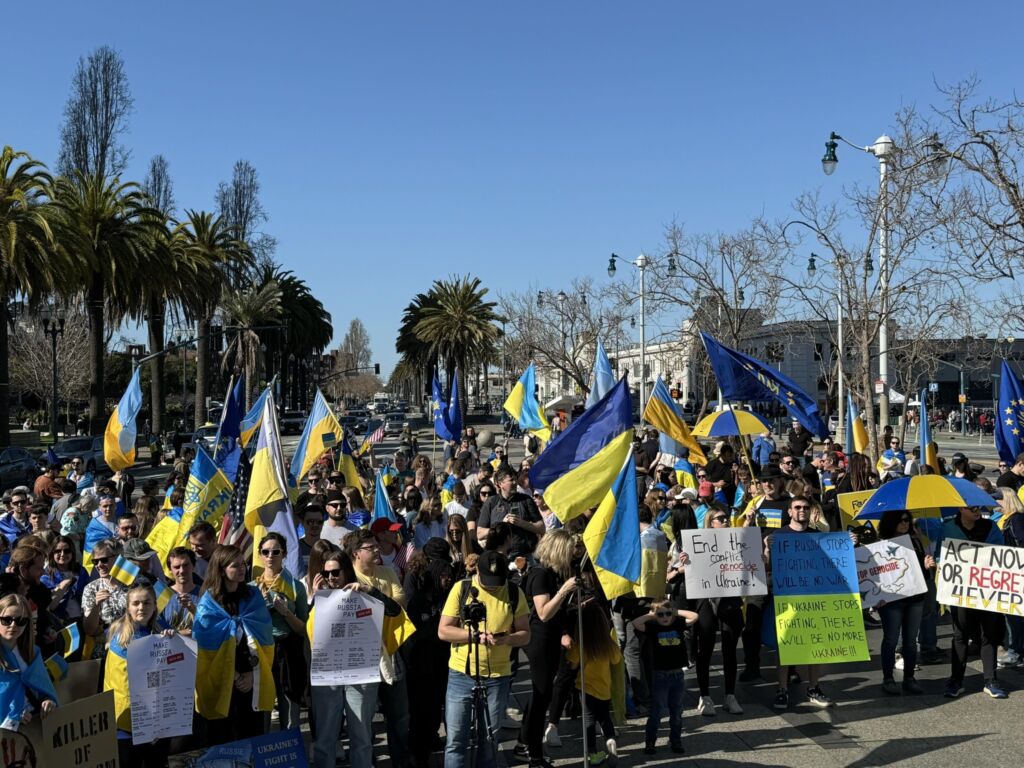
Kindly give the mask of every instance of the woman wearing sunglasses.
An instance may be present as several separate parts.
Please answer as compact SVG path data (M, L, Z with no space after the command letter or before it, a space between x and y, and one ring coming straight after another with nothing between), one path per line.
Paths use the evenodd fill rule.
M78 561L76 547L72 538L61 534L56 539L50 550L45 569L41 579L42 584L52 591L54 599L50 606L51 612L65 624L79 620L82 616L81 600L85 589L89 582L89 574Z
M260 590L272 618L275 649L272 672L277 694L277 709L281 730L299 726L300 704L304 696L309 676L305 661L305 626L308 615L308 603L304 584L295 578L283 565L287 550L286 541L280 533L272 532L262 537L258 549L263 566L262 572L251 584Z
M496 490L495 486L491 480L484 480L479 483L474 492L471 506L466 518L468 532L475 541L476 535L477 522L482 508L489 498L496 494Z
M43 663L42 654L33 642L33 630L30 605L22 595L12 594L0 598L0 699L4 706L0 713L0 728L17 731L22 724L29 722L37 710L44 718L57 707L57 696L49 675ZM38 704L30 704L30 699Z
M311 714L316 726L313 741L313 768L335 768L338 738L343 716L349 737L349 760L351 768L372 768L373 729L372 724L377 707L379 682L355 685L335 686L311 686L312 709ZM345 589L362 592L384 603L384 616L399 616L402 610L398 603L376 588L359 582L349 555L341 550L329 555L323 564L320 595L325 590ZM315 620L316 596L314 596L312 619L308 624L310 643Z
M114 539L105 539L93 546L92 559L97 576L84 588L82 598L83 624L84 633L94 642L83 644L83 659L94 658L103 658L105 651L105 641L107 630L113 622L122 616L126 608L127 589L122 583L110 577L110 570L121 551L120 545Z

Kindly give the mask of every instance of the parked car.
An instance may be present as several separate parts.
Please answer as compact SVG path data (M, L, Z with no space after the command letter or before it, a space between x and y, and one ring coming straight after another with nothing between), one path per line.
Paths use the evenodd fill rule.
M837 414L833 414L829 416L828 425L829 434L834 435L837 433L839 424L839 419Z
M0 450L0 484L3 488L8 489L24 484L32 487L38 475L37 470L37 461L22 447L9 447Z
M208 423L202 426L193 433L191 439L182 445L182 452L187 448L191 448L194 450L201 446L207 453L212 455L214 449L214 445L218 429L217 425Z
M392 413L387 415L385 419L384 429L385 435L395 435L400 434L405 423L405 419L404 414L396 414Z
M301 434L305 426L307 416L303 411L289 410L285 410L280 421L280 428L283 434Z
M66 463L76 457L81 457L88 472L95 472L99 470L107 470L108 466L104 458L103 439L102 435L93 437L80 437L70 438L59 442L52 448L61 463Z

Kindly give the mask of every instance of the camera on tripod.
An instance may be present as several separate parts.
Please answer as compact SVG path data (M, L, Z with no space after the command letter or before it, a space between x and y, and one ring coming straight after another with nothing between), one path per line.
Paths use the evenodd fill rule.
M475 628L486 621L487 617L487 611L486 607L478 598L479 593L475 586L470 588L471 600L463 605L461 618L464 623Z

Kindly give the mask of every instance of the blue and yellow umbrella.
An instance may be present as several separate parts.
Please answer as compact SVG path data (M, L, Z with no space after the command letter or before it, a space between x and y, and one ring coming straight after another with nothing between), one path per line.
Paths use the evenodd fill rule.
M907 510L919 517L955 515L957 510L963 507L993 507L998 503L987 493L970 481L937 475L923 475L896 479L881 486L865 503L856 517L861 520L879 520L885 512L893 510Z
M771 425L759 416L749 411L734 409L728 409L715 412L703 418L692 430L692 435L698 437L721 437L759 434L765 431L771 431Z

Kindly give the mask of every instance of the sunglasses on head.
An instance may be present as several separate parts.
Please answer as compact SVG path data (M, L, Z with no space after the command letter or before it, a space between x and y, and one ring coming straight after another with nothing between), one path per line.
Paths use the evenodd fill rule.
M25 617L0 616L0 625L7 627L12 625L19 627L24 627L29 623L29 619Z
M282 549L266 549L261 551L261 555L268 557L274 556L278 556L282 554Z

